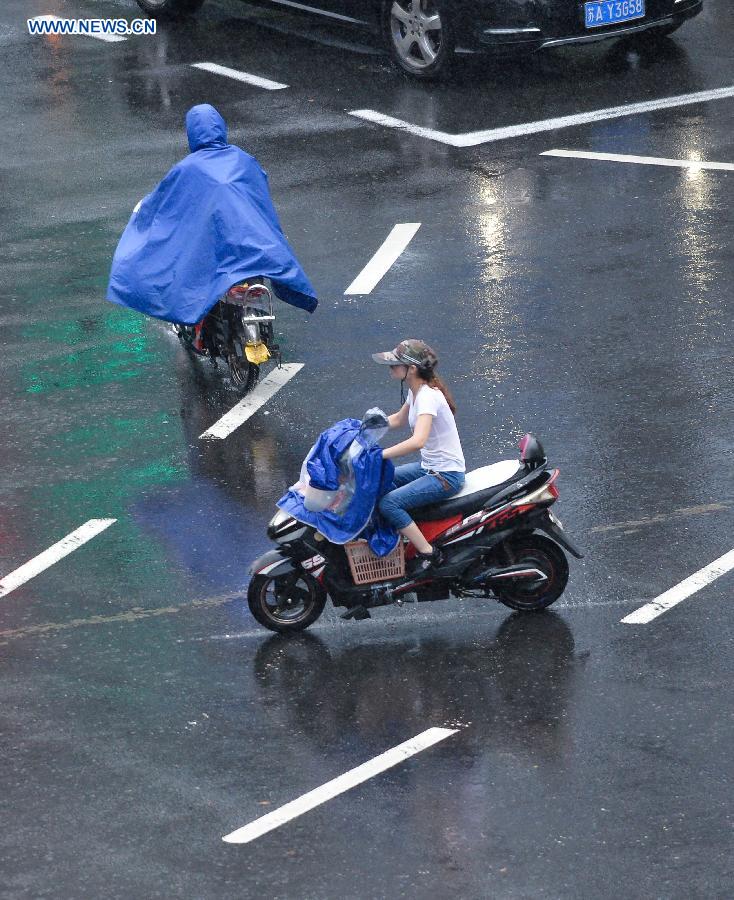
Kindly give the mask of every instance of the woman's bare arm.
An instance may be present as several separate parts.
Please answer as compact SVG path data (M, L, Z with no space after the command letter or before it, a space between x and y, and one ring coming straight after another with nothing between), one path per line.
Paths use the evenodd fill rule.
M391 429L405 426L408 421L408 417L409 405L407 400L398 412L388 416L388 422Z
M419 450L424 446L430 434L433 422L433 416L426 413L418 416L412 437L396 445L386 448L383 452L383 459L392 459L402 457Z

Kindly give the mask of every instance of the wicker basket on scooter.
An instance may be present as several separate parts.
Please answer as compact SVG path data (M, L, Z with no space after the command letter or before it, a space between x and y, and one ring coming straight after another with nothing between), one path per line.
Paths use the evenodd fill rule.
M405 574L405 563L404 542L400 539L394 551L383 557L376 556L371 550L367 541L363 540L349 542L344 545L355 585L368 584L401 577Z

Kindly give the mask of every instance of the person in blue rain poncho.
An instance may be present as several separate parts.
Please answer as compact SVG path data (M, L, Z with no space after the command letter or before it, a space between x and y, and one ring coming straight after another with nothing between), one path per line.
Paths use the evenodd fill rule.
M107 300L169 322L191 325L198 323L233 284L258 276L270 277L277 297L310 313L318 306L315 291L295 257L283 233L270 195L267 176L255 158L227 142L227 127L220 113L208 103L192 107L185 118L190 154L172 168L156 188L139 203L123 234L113 258Z

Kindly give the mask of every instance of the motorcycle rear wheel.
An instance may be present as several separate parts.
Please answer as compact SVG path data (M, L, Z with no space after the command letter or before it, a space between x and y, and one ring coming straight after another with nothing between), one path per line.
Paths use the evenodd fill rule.
M247 393L253 389L259 380L260 370L260 366L249 362L246 357L240 357L234 352L228 355L227 360L229 366L230 374L233 384L244 393Z
M499 601L511 609L523 612L531 612L543 610L552 604L561 596L567 585L569 574L569 568L566 556L557 544L545 536L536 534L525 534L509 540L504 544L505 556L508 565L534 566L544 573L547 579L540 584L519 579L505 582L492 588Z
M304 630L316 621L323 611L327 598L326 592L319 582L306 572L302 571L272 578L266 575L256 575L251 580L248 589L248 604L254 618L263 626L278 633L296 633Z

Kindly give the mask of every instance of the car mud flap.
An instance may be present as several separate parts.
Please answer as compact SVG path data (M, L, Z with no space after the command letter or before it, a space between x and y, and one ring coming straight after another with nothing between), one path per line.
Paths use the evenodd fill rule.
M544 531L551 537L561 546L578 559L584 558L583 554L575 545L562 529L561 529L552 521L548 517L545 520L538 523L538 527Z
M249 569L249 574L252 576L258 575L273 578L296 572L299 568L298 563L278 550L271 550L253 562Z

